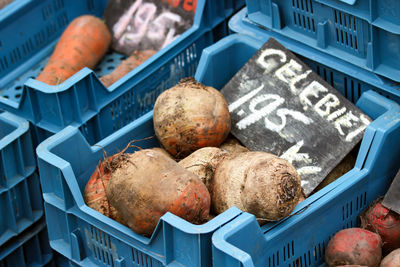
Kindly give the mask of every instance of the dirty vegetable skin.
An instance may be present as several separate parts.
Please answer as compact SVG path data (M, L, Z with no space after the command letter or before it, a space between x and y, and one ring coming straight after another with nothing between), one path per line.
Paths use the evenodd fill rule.
M377 199L379 200L373 202L360 216L362 229L363 228L373 232L377 233L381 236L383 244L382 250L384 255L386 255L392 251L400 247L400 215L388 209L382 205L382 198Z
M197 150L185 158L181 160L178 164L199 177L209 190L211 180L213 179L214 173L218 164L223 158L229 154L228 152L222 149L215 147L205 147Z
M120 79L134 69L140 65L156 53L156 51L152 50L147 50L143 51L136 51L129 57L121 62L114 71L106 75L101 77L100 79L105 86L108 87Z
M165 149L177 158L183 158L200 148L210 146L219 146L229 134L231 127L231 121L227 102L221 93L214 88L205 86L191 78L185 78L177 85L163 92L157 99L154 108L153 122L156 136Z
M89 15L84 15L74 19L65 30L58 41L56 46L48 62L42 72L37 76L36 80L43 82L50 85L55 85L60 84L80 70L85 67L93 69L105 54L111 42L111 34L103 21L96 17Z
M295 168L287 161L267 152L244 152L229 155L220 161L217 167L211 182L210 191L212 198L212 212L219 214L233 206L236 206L242 210L253 214L259 219L263 219L259 222L275 221L283 218L290 214L298 203L301 195L301 183L300 178Z
M111 218L119 222L123 223L122 218L119 213L111 204L108 200L106 194L106 188L108 184L113 166L113 162L116 162L118 159L118 155L108 157L101 162L100 162L91 176L85 188L84 194L84 198L86 205L92 208L106 216Z
M244 146L240 144L239 140L234 137L231 135L227 137L227 139L218 147L225 150L228 152L233 154L234 153L249 152L250 150Z
M208 190L199 178L194 174L181 167L164 153L157 150L145 149L129 154L124 154L124 157L112 171L110 180L106 190L107 196L112 205L120 212L127 225L135 232L143 235L150 236L154 230L159 220L166 212L170 212L192 223L198 224L205 222L208 218L210 206L210 196Z
M386 257L384 257L379 266L382 267L399 267L400 265L400 248L398 249L397 249L388 254Z
M382 245L382 241L379 235L361 228L350 228L338 231L329 242L325 254L325 261L328 267L333 267L347 265L357 265L373 267L378 267L381 259L382 251L381 249Z

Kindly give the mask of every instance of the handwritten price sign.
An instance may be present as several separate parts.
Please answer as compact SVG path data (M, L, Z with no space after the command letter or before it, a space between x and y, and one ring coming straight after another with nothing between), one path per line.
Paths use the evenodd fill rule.
M361 140L364 130L371 120L336 90L314 73L303 63L274 39L270 39L229 82L221 91L224 95L228 102L232 120L232 132L249 150L270 152L287 160L295 166L301 177L304 191L307 197L315 188L352 149Z
M105 14L106 23L113 33L113 41L112 46L114 50L129 55L136 50L144 50L149 49L158 50L163 48L181 35L185 31L191 27L193 23L193 19L197 4L197 0L138 0L134 1L130 0L111 0L108 4Z

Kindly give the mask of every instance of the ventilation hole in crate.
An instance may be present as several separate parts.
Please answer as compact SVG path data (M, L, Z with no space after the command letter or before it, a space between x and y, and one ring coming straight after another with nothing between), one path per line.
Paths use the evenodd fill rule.
M354 80L352 78L351 83L351 100L354 104L355 101L354 94L355 87L354 84Z
M318 247L319 257L322 257L323 253L324 252L322 246L321 248L321 244L318 244Z
M107 62L113 62L115 60L112 58L110 58L105 61Z
M364 192L364 201L363 205L366 206L366 192Z
M348 90L347 77L344 77L344 88L345 86L344 90L345 88L344 93L345 98L347 98L348 100L347 88Z
M57 20L58 26L60 29L67 25L68 25L69 21L67 14L65 12L63 13L57 17Z
M4 98L9 99L9 96L7 95L3 95Z
M299 21L299 26L302 27L301 22L301 15L299 14L297 14L297 17Z
M64 6L64 1L62 0L54 0L54 10L57 11L63 8Z
M47 5L47 6L43 8L42 12L43 16L43 19L46 20L50 18L51 16L52 18L53 13L51 5Z
M87 2L88 6L88 10L90 11L94 9L94 1L92 0L88 0Z
M19 61L21 59L21 55L20 51L18 47L17 47L11 51L9 55L11 63L15 63Z
M113 66L108 66L107 68L108 70L112 70L116 68Z
M6 61L4 57L3 60L1 57L0 59L0 70L2 71L7 69Z
M336 39L337 43L348 48L349 49L358 52L357 36L356 27L356 19L355 17L340 11L334 10L335 29L336 33Z
M293 266L296 267L303 267L303 261L302 257L297 258L293 263Z
M114 266L114 258L112 252L110 239L109 235L106 234L98 229L94 228L95 227L90 227L91 238L91 242L93 247L93 252L94 258L108 266Z
M353 212L353 208L352 201L350 203L350 216L352 216Z
M21 96L21 94L16 94L15 96L18 100Z

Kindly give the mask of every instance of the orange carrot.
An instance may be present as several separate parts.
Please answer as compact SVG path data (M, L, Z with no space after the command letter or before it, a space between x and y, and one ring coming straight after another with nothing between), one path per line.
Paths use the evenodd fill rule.
M156 53L156 51L152 50L145 50L143 51L136 51L129 57L121 62L114 71L100 78L100 79L105 86L108 87L117 81L132 70L141 64Z
M105 54L111 42L111 34L103 21L96 17L89 15L83 15L73 20L68 26L61 36L46 66L36 79L50 85L56 85L61 83L73 75L84 67L94 68L99 61Z

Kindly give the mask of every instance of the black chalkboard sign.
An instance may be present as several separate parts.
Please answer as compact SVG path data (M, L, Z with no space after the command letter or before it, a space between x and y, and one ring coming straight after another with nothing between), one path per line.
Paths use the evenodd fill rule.
M263 46L222 89L223 94L228 102L232 121L232 134L252 151L266 151L284 158L294 165L300 175L304 192L308 196L313 190L352 149L361 139L366 127L372 120L326 82L311 70L293 54L271 37Z
M112 41L111 48L116 51L127 55L131 55L133 51L152 49L158 51L173 41L192 26L196 9L197 2L193 0L109 0L105 11L104 18L106 23L112 34Z

